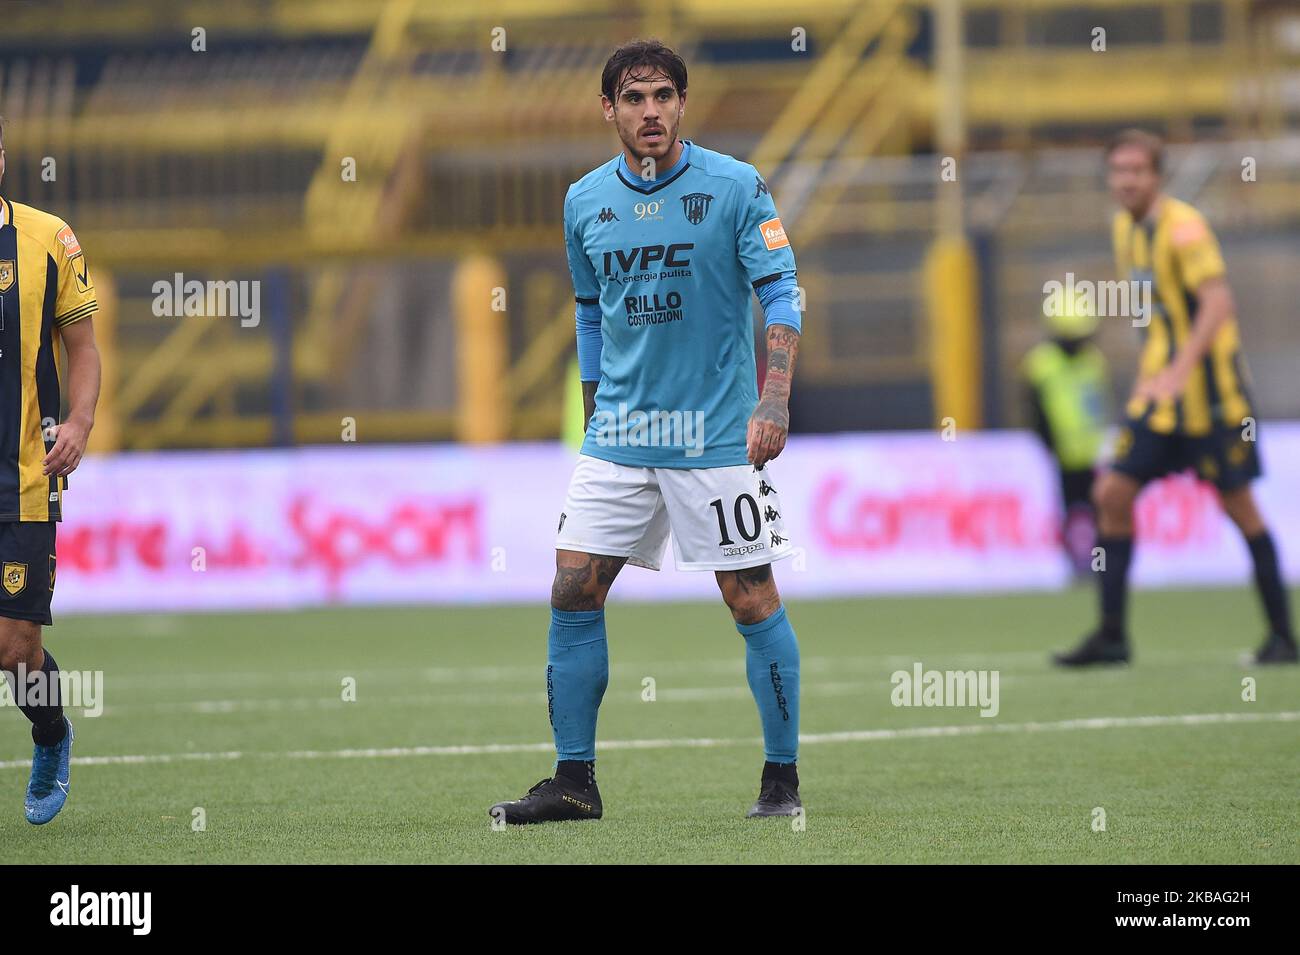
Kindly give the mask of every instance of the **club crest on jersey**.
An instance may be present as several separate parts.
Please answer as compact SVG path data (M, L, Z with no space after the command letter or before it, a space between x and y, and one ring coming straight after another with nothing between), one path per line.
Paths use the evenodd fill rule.
M27 563L5 562L0 573L0 581L2 581L4 590L11 596L16 596L24 590L27 582Z
M621 221L612 208L606 207L600 210L595 222L603 224L613 221Z
M13 285L15 278L15 264L14 260L0 260L0 292L6 291Z
M701 193L692 193L681 197L685 217L690 224L697 225L701 223L707 215L714 197L710 195Z

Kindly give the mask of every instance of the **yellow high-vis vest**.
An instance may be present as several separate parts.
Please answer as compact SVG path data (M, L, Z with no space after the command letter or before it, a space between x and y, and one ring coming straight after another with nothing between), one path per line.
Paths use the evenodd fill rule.
M1099 349L1091 344L1084 345L1073 355L1068 355L1055 341L1045 341L1034 347L1025 358L1022 367L1023 376L1037 392L1060 465L1067 470L1087 469L1095 464L1101 449L1106 423L1106 401L1109 385L1106 361Z

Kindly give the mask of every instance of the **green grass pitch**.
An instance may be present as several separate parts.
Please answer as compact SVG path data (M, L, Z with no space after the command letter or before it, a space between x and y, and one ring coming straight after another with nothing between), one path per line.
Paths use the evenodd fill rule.
M1078 862L1299 863L1300 669L1245 669L1239 655L1257 644L1263 631L1252 591L1143 592L1134 596L1135 665L1101 672L1059 672L1047 666L1047 652L1073 643L1091 619L1094 595L1086 589L1054 594L790 602L802 652L802 832L785 820L744 820L762 768L758 722L743 674L743 644L722 604L609 604L611 678L598 725L601 742L657 741L645 746L614 745L599 755L598 772L607 816L601 821L493 831L486 810L496 800L516 797L551 770L543 675L547 620L546 607L342 609L280 614L66 617L46 637L63 668L105 671L105 712L97 718L73 715L77 732L70 804L50 826L30 827L21 814L30 748L27 722L10 706L0 752L0 824L11 858L52 863L233 862ZM1000 673L1000 714L989 720L972 709L893 707L889 674L918 660L928 669L991 669ZM1230 714L1225 721L1141 724L1134 717ZM1245 676L1257 678L1255 702L1241 699ZM917 727L960 727L951 735L917 735ZM655 679L656 701L642 701L644 678ZM348 677L356 680L356 702L341 699ZM889 731L837 741L828 733ZM207 829L193 832L194 809L202 807ZM1097 807L1105 811L1105 831L1092 828ZM1119 722L1060 724L1091 717Z

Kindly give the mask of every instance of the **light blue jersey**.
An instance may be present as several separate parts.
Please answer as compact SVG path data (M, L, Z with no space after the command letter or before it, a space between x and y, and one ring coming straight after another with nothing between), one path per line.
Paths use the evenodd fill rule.
M584 306L600 312L599 369L596 408L583 442L582 453L632 467L711 468L746 464L747 423L758 401L751 304L754 290L794 284L795 259L765 182L752 165L684 140L681 160L650 183L630 171L621 153L569 187L564 206L565 240L581 325ZM797 313L787 308L779 320L798 327Z

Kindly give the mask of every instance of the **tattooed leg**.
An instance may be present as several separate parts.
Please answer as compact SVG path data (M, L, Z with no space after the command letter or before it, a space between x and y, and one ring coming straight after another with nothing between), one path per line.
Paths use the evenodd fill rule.
M574 551L556 550L556 573L553 583L551 598L551 606L556 609L568 611L584 611L602 609L608 592L617 575L626 562L626 558L588 554Z
M724 599L731 611L735 622L742 624L754 624L766 619L780 608L780 598L770 564L766 564L758 567L734 571L717 571L716 577Z

